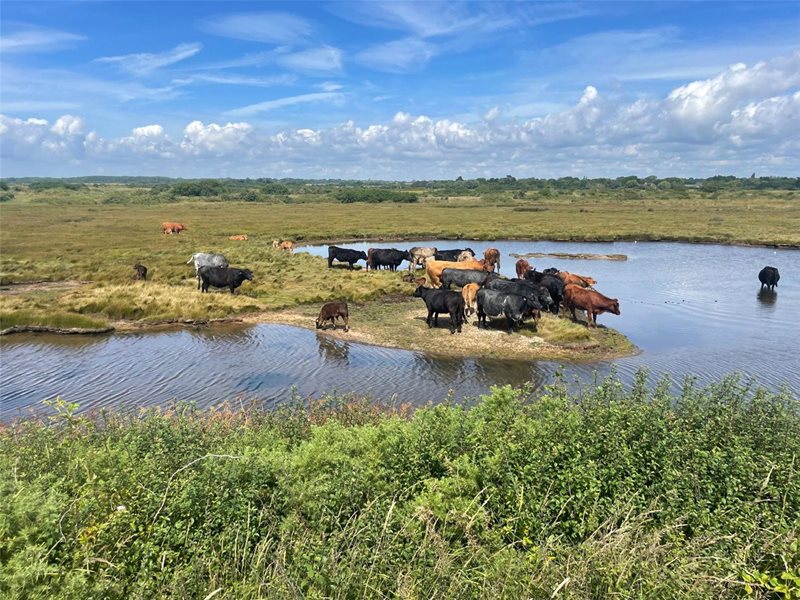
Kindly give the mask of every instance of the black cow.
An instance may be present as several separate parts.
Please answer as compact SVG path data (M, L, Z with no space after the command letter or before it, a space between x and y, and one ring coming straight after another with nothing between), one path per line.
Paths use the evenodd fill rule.
M408 251L403 251L395 249L372 249L369 255L368 263L368 267L372 269L380 268L382 266L388 267L391 271L396 271L398 266L405 260L410 261L411 257Z
M483 321L483 327L487 328L486 316L505 316L508 322L509 334L513 333L513 324L521 328L525 318L531 314L532 308L524 296L500 291L481 288L477 294L477 303L478 325Z
M775 286L777 286L780 276L777 268L769 266L765 266L759 273L758 277L761 283L761 289L763 290L765 286L771 291L773 291Z
M434 256L435 260L448 261L452 261L454 262L458 260L458 256L464 251L466 250L470 252L475 255L474 251L470 248L463 248L465 249L443 250L437 250Z
M548 273L539 272L535 270L526 273L524 279L544 286L548 291L551 297L552 301L550 308L551 313L558 314L560 305L563 300L564 292L564 282L558 276Z
M332 246L328 246L328 268L331 268L334 260L336 260L349 263L350 270L352 270L354 263L360 260L367 261L368 258L366 252Z
M220 288L228 287L233 295L236 289L246 280L252 281L253 277L252 271L248 269L242 269L227 267L218 267L202 266L198 271L198 275L201 279L202 285L201 293L208 291L209 286Z
M549 291L543 285L524 280L510 280L499 278L488 280L484 286L488 289L525 296L534 311L545 309L549 309L553 301Z
M487 279L499 277L496 273L470 269L453 269L447 268L442 270L440 278L442 287L449 289L452 284L461 287L470 283L477 283L483 286Z
M455 291L439 289L427 288L420 285L412 295L422 298L425 302L428 313L426 321L430 329L433 326L438 326L438 314L443 313L449 313L450 319L450 333L461 332L465 311L465 305L464 300L461 294Z
M146 280L148 271L147 267L138 263L133 265L133 267L136 272L136 280Z

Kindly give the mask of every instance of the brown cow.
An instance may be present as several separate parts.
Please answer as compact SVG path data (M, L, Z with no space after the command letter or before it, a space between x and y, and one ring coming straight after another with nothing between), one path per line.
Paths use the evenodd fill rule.
M162 233L166 235L174 233L178 234L182 231L188 229L186 225L181 223L165 222L162 225Z
M316 328L318 329L323 328L327 321L330 320L333 325L334 331L336 328L336 318L340 318L344 321L345 327L345 332L349 331L349 314L348 307L346 302L330 302L323 306L316 321Z
M620 315L619 303L618 299L611 299L594 290L587 289L575 284L567 284L564 289L564 306L569 309L572 315L573 321L578 321L574 310L577 308L586 311L587 317L587 327L594 325L596 328L596 316L606 312L610 312L616 315Z
M498 249L494 248L487 248L484 253L484 258L488 264L496 265L496 269L499 273L500 267L500 253Z
M249 240L247 234L240 234L238 235L233 235L229 236L229 240L236 241L245 241Z
M405 282L412 283L417 287L421 285L425 285L427 279L423 277L419 278L415 277L412 273L407 273L402 275L401 279Z
M279 247L280 250L285 251L291 253L293 252L293 242L289 240L285 240L280 242Z
M591 287L597 283L593 278L563 271L559 271L557 274L560 279L566 284L574 284L586 288Z
M446 261L428 260L426 263L426 270L431 287L440 287L441 283L440 279L442 271L446 268L460 269L483 270L489 272L493 271L494 267L485 260L477 260L459 262L455 261Z
M524 259L519 259L516 263L515 268L516 266L516 272L517 278L522 279L525 277L525 274L532 271L532 267L528 261Z
M469 316L476 313L477 309L477 293L480 288L480 285L476 283L471 283L462 287L461 293L464 300L465 308L465 316Z

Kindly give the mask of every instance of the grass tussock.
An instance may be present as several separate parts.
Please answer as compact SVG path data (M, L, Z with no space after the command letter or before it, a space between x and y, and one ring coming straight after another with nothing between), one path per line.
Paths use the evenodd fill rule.
M794 597L800 586L798 535L800 531L800 405L794 396L753 388L733 376L703 389L688 383L674 396L667 381L651 386L642 373L629 390L612 378L571 394L560 380L539 395L508 387L496 388L473 407L439 405L412 411L347 397L326 397L309 405L298 400L273 412L254 407L200 412L184 405L127 416L117 414L75 415L75 406L56 400L52 418L16 422L0 430L0 593L6 598L208 598L296 597L301 598L403 597L408 598L685 598Z

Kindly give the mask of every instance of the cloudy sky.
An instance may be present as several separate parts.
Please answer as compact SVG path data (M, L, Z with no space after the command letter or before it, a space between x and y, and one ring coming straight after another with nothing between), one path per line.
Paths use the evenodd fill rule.
M800 175L800 2L445 2L16 2L4 0L0 21L0 135L2 176L157 175L192 177L278 177L404 179L512 176L529 177L650 175L707 176L718 174Z

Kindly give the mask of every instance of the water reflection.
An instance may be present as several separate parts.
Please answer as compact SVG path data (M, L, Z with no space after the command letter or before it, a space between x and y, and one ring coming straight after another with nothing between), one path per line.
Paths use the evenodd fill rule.
M345 366L349 364L350 346L348 342L334 338L321 333L316 333L316 337L319 355L326 363L336 366Z
M757 294L757 298L762 305L768 307L773 307L777 299L777 292L774 290L770 290L766 288L762 288Z

